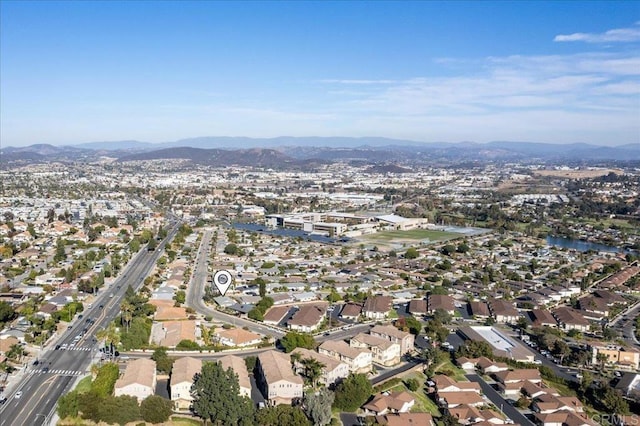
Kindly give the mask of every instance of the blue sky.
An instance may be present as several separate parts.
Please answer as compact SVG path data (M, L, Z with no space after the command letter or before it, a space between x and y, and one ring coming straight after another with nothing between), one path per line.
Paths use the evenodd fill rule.
M0 140L3 146L39 143L65 144L125 139L159 142L199 136L377 136L425 141L531 141L555 143L582 142L611 145L640 143L640 2L521 2L174 2L24 2L0 1Z

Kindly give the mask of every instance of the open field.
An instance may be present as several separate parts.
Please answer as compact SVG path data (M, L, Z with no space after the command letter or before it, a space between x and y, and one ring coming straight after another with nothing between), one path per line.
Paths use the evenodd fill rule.
M419 229L414 230L400 231L385 231L361 237L364 239L371 242L396 243L409 242L413 243L425 240L428 240L434 242L442 241L463 236L462 234L435 230Z
M538 170L534 172L535 175L544 176L549 176L567 178L573 179L590 178L605 176L611 173L622 175L623 174L622 170L618 169L610 169L595 169L573 170Z

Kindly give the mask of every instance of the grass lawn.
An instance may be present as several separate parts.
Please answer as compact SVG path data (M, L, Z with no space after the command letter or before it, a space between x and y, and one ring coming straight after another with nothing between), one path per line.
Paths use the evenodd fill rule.
M442 363L435 369L435 373L438 374L447 373L447 375L457 381L468 381L464 374L466 374L464 370L454 365L451 360L447 360Z
M170 422L168 423L174 426L202 426L203 422L199 420L182 417L177 417L175 416L170 418Z
M84 393L89 391L91 387L92 377L91 375L88 376L80 380L78 384L75 389L78 393Z
M463 236L462 234L450 232L422 229L413 229L415 230L399 231L385 231L365 236L365 239L373 241L391 242L398 241L420 241L428 239L433 242L438 241L442 241Z
M393 392L398 392L405 391L411 394L415 399L415 403L411 410L413 412L427 412L435 417L439 417L441 415L436 404L425 393L424 383L426 379L423 374L416 372L403 377L403 380L414 378L418 379L421 385L419 389L415 392L411 391L402 383L396 385L386 390Z
M543 381L550 387L552 387L556 389L561 395L562 396L576 396L576 392L568 387L566 384L544 379L546 380Z

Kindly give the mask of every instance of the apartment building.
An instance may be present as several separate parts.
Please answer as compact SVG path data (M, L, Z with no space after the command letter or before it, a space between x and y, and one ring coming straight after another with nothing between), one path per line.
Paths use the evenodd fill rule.
M114 396L127 395L136 397L139 402L154 394L157 380L156 373L156 362L150 359L141 358L129 362L126 367L124 374L115 382L114 392Z
M414 345L415 337L413 334L399 330L395 327L391 325L376 325L370 330L370 334L390 341L394 343L399 343L401 355L414 351L415 347Z
M290 355L273 350L258 354L257 368L259 373L257 378L258 384L270 405L291 404L294 399L298 399L303 397L303 379L292 371Z
M355 373L367 373L371 371L373 357L372 352L366 349L352 347L344 341L333 341L329 340L324 342L319 346L318 351L320 353L334 358L344 362L348 365L349 371Z
M189 410L193 401L190 391L194 381L195 374L200 373L202 368L202 360L191 357L181 357L174 361L172 368L170 380L170 396L176 410Z

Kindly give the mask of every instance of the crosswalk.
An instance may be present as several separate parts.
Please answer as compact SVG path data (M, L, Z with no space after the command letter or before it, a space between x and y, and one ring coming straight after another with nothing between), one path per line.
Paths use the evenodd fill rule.
M85 374L85 371L74 370L52 369L48 369L42 368L40 369L36 369L29 372L31 375L40 374L48 374L64 376L79 376Z
M65 348L61 348L58 350L76 351L90 351L93 349L90 347L80 347L70 346Z

